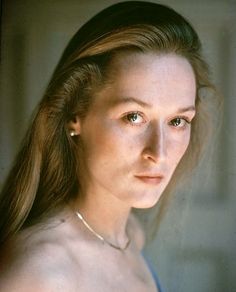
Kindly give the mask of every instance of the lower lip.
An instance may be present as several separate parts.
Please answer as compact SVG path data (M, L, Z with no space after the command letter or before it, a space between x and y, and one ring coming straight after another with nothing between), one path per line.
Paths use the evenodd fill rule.
M141 176L143 177L136 176L136 178L137 178L143 182L147 184L156 185L160 184L162 182L163 178L164 177L155 177Z

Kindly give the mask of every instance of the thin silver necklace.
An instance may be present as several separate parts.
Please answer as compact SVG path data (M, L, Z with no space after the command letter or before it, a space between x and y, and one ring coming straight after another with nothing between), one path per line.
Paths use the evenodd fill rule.
M130 244L131 240L129 238L125 246L124 247L120 247L113 244L108 241L94 230L86 221L81 214L77 211L78 212L75 212L78 217L89 231L94 235L101 241L102 241L102 242L107 244L113 248L115 248L115 249L123 251L127 249Z

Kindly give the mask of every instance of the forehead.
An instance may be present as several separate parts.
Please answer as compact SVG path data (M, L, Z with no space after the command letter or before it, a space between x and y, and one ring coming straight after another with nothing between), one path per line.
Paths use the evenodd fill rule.
M102 91L102 96L108 98L109 102L111 102L118 98L125 97L132 97L139 98L145 102L152 105L160 104L164 106L168 105L169 107L176 104L185 106L187 102L190 105L195 103L196 89L196 84L194 72L191 65L186 58L173 54L160 54L162 55L151 53L119 53L113 60L108 71L108 82Z

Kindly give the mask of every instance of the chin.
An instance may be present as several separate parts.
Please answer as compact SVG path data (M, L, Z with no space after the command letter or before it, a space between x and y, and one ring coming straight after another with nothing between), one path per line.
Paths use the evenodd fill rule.
M145 209L154 207L158 202L160 200L161 194L157 194L153 195L146 194L146 195L141 198L143 199L138 200L134 203L132 207L138 209Z

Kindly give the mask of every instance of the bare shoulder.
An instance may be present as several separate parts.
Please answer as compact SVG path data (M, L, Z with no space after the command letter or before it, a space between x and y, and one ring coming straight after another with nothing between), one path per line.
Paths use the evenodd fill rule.
M16 291L33 292L42 291L78 291L75 286L73 271L74 271L73 261L69 255L67 249L63 246L61 241L57 239L58 236L57 231L49 231L38 232L37 235L32 233L31 236L17 239L6 247L2 252L5 256L1 255L0 262L0 291ZM51 239L55 236L55 240Z
M145 244L145 234L142 226L138 218L132 212L130 215L128 225L129 223L129 233L139 249L142 250Z

